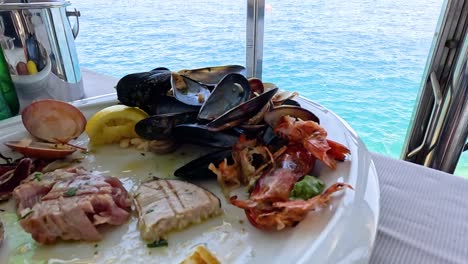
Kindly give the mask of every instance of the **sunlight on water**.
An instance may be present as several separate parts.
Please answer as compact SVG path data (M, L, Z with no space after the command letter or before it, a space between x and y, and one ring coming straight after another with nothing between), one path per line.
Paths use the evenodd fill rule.
M422 75L433 38L435 28L443 0L414 1L398 0L360 0L344 1L340 0L294 1L266 0L263 80L276 83L280 88L294 90L334 111L349 123L357 132L371 151L378 152L395 158L399 158L418 92ZM245 64L245 26L246 2L221 0L216 2L204 0L187 1L153 1L119 0L108 2L89 0L73 1L73 6L81 11L81 28L76 43L82 67L119 78L129 73L144 71L162 66L173 70L227 64ZM468 155L464 155L456 174L468 176Z

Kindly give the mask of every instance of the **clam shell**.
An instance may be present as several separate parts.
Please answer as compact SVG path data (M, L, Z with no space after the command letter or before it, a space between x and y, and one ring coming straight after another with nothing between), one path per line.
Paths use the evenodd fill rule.
M86 119L80 110L74 106L68 103L51 99L44 99L32 103L22 111L22 121L27 131L33 136L45 141L54 143L57 142L65 143L80 136L86 127Z
M63 158L71 154L76 151L76 148L66 145L54 143L32 142L31 144L27 145L22 144L20 141L9 141L4 144L13 150L22 154L26 157L42 159L47 160L53 160Z

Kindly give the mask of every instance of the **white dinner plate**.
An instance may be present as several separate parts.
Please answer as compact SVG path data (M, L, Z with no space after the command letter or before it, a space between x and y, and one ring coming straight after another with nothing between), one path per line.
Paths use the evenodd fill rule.
M320 118L321 124L328 132L328 138L346 145L352 153L346 161L339 162L335 171L323 166L318 160L315 172L328 186L338 181L351 184L355 190L347 190L335 195L327 207L311 213L296 227L278 232L267 232L256 229L246 219L244 211L227 203L215 181L197 182L221 198L224 214L220 216L178 232L170 233L168 237L169 246L164 248L148 248L145 242L141 240L136 225L137 220L134 213L127 224L117 227L103 227L104 239L98 243L76 242L59 242L53 245L42 246L36 243L20 228L14 209L14 201L0 204L0 217L5 226L6 237L0 249L0 263L179 263L192 252L197 245L203 244L224 263L367 263L375 240L379 211L379 189L376 171L371 157L363 143L349 125L332 112L313 102L300 98L300 104L314 113ZM72 155L84 158L80 165L90 170L99 171L103 174L119 177L128 191L133 192L139 183L153 176L162 177L171 176L175 169L196 157L209 151L200 147L185 145L170 155L158 155L150 153L144 153L135 149L123 149L116 145L97 148L89 154L76 153ZM27 135L20 118L16 117L0 122L0 142L19 139ZM74 102L88 118L102 108L118 103L114 94ZM88 137L84 134L74 143L84 146L88 145ZM9 155L13 154L1 143L0 152Z

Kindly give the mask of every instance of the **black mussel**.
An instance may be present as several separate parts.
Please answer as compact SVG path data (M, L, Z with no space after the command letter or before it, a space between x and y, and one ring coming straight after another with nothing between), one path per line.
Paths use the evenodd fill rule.
M165 67L158 67L156 68L150 71L169 71L169 69Z
M135 132L141 137L148 140L160 140L167 139L173 137L173 129L176 125L188 123L192 123L196 121L197 112L184 112L180 113L174 113L162 114L151 116L140 121L135 125Z
M228 163L232 161L231 149L223 149L212 152L193 160L174 171L174 176L191 180L206 179L216 179L216 175L212 171L208 169L209 164L212 163L216 165L216 166L225 159L228 159Z
M191 79L187 77L173 72L171 75L171 84L174 95L176 99L186 104L190 105L199 106L203 105L210 95L211 93L207 86L201 83Z
M282 138L275 134L272 128L268 126L260 137L263 143L263 144L267 145L272 152L275 152L282 147L288 144L288 143L287 139Z
M241 124L240 127L246 131L251 132L260 132L264 130L267 126L267 124L263 123L265 124L257 124L253 125L249 124Z
M292 106L284 105L286 106L281 106L273 108L273 109L264 115L264 119L266 123L268 123L270 127L275 128L279 120L282 116L287 116L287 115L304 120L311 120L316 122L319 123L319 118L314 114L308 110L305 109L300 107Z
M176 141L172 139L164 139L162 140L151 140L149 143L149 150L157 154L165 154L173 152L177 147L178 145Z
M222 115L226 112L235 107L248 100L250 96L250 87L247 80L242 74L232 73L227 75L218 83L210 96L202 106L199 113L198 118L204 120L212 120Z
M294 106L301 107L301 105L299 104L300 103L292 99L287 99L281 103L283 104L281 105L285 105Z
M273 107L271 103L268 103L266 104L253 116L244 122L243 125L254 125L265 124L264 119L264 115Z
M263 107L268 104L272 97L274 96L278 89L274 88L264 93L245 102L230 110L216 119L207 124L208 127L213 130L218 130L218 131L226 129L231 128L238 125L252 117L259 112L260 112Z
M200 106L194 106L183 103L171 96L164 96L162 97L161 97L157 104L150 105L151 113L156 114L154 115L173 113L194 112L198 112L200 108Z
M268 145L272 142L277 135L274 133L273 128L272 129L269 125L264 131L262 135L262 140L263 144Z
M165 95L170 90L171 86L170 79L171 75L170 71L163 69L156 69L149 72L135 73L127 75L120 79L116 87L118 100L123 104L130 106L136 106L152 114L149 106L157 103L161 97Z
M195 69L185 70L180 70L178 73L185 76L202 83L213 86L215 85L228 74L233 73L245 74L245 67L238 65L226 65L224 66L208 67Z
M174 135L177 141L195 144L203 146L207 146L219 148L226 148L231 147L236 144L240 135L234 131L222 131L224 132L214 131L210 130L207 126L196 124L183 124L177 125L174 129Z

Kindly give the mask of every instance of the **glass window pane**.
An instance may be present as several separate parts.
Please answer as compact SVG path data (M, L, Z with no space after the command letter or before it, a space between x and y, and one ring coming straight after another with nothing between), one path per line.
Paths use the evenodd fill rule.
M290 1L270 0L266 2L265 26L264 61L263 80L276 83L281 89L294 90L334 111L348 122L363 139L370 150L394 157L399 158L419 89L422 76L435 31L443 0L419 1L394 0L350 1L333 0L323 1Z
M77 49L81 66L98 72L116 77L121 77L129 73L147 71L156 67L166 67L172 70L230 64L236 64L245 65L245 39L246 1L226 1L216 2L204 0L184 1L148 1L126 0L110 1L80 0L73 2L73 6L81 11L80 24L80 32L76 40Z

